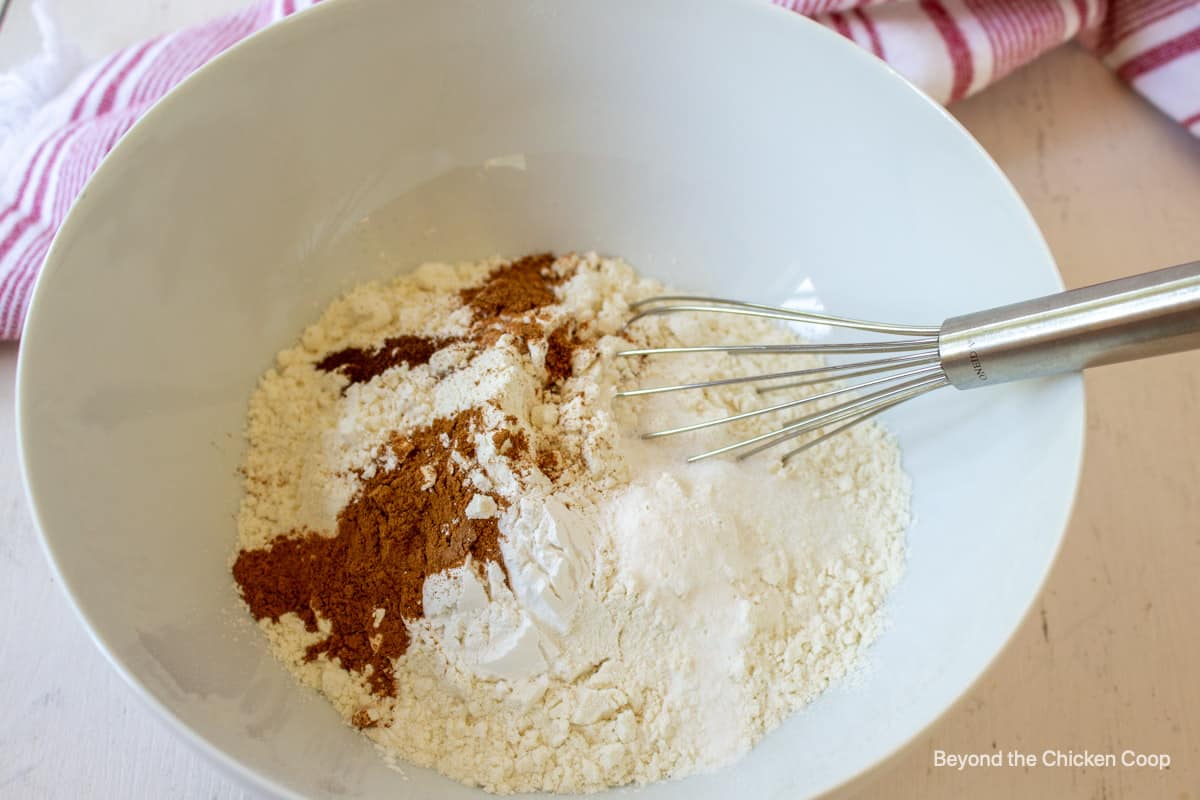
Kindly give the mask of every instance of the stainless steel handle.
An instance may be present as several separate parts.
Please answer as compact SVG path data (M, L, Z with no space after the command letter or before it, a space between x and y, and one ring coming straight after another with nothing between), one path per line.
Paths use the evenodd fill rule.
M1132 360L1200 347L1200 261L948 319L941 326L938 348L942 366L952 386L963 389L1079 370L1093 366Z

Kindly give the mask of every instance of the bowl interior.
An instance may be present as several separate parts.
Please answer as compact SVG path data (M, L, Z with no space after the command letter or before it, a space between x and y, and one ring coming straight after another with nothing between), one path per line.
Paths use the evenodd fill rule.
M87 625L120 671L194 743L240 777L275 792L322 796L465 797L477 794L421 769L392 770L316 696L296 687L236 604L229 572L246 400L260 373L334 295L358 281L400 272L421 262L549 250L600 249L684 289L780 303L810 280L827 308L853 316L921 322L1060 289L1053 262L1023 206L994 165L955 123L874 59L790 13L749 1L695 5L679 0L568 4L545 0L403 4L361 0L316 7L236 47L172 94L127 136L88 187L59 235L40 281L20 354L19 427L28 489L50 554ZM916 487L909 567L866 673L794 717L732 769L647 788L646 798L793 797L829 788L885 757L935 718L976 678L1019 623L1053 558L1071 503L1082 446L1082 383L1073 377L964 393L946 389L888 414Z

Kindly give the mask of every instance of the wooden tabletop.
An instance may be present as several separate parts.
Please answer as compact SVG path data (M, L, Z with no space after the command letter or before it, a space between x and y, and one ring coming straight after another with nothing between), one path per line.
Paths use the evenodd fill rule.
M976 686L940 720L895 757L835 794L835 798L987 798L1044 797L1200 799L1200 404L1200 352L1098 370L1088 375L1087 450L1077 504L1058 562L1024 625ZM1066 46L953 110L1007 172L1042 227L1070 287L1200 258L1200 144L1131 94L1084 51ZM170 734L127 689L91 643L50 576L18 479L12 411L16 345L0 344L0 604L8 613L0 638L0 797L242 798L247 796ZM127 41L238 4L240 0L129 0L111 4L63 0L58 7L80 8L67 25L93 55ZM1169 754L1171 767L977 767L960 770L935 766L936 753L1044 752ZM15 0L9 22L0 33L0 68L36 48L26 0Z

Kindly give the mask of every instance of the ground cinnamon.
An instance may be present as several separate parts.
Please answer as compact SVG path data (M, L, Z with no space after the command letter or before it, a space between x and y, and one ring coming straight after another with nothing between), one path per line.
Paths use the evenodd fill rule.
M505 333L512 335L527 348L530 341L547 339L546 365L551 384L570 376L573 350L581 344L573 330L562 325L547 337L545 326L539 321L528 319L526 314L556 302L554 289L564 278L552 270L555 258L550 252L519 258L495 270L478 286L462 290L459 297L475 311L475 321L469 339L482 348L490 347ZM321 371L342 373L351 384L367 382L391 368L403 364L413 367L427 363L435 352L460 340L453 338L436 339L409 335L403 335L387 339L377 348L346 348L325 355L316 365Z
M551 269L556 257L550 252L521 257L497 269L480 286L463 289L459 294L463 302L474 309L477 318L492 318L516 316L555 303L556 299L553 287L562 281Z
M390 368L404 364L413 367L428 363L434 353L453 342L452 340L443 340L407 335L386 339L379 347L371 349L355 348L346 348L329 354L316 364L317 368L326 372L338 371L349 379L350 384L367 382Z
M254 617L276 620L288 611L298 614L309 631L318 631L318 616L332 625L327 637L307 649L308 661L324 653L350 670L365 675L375 694L395 695L392 660L405 652L409 639L405 621L422 616L425 577L463 564L469 555L479 566L493 561L503 567L496 519L467 519L464 509L477 492L465 479L467 474L450 456L456 450L469 462L475 459L473 436L480 429L481 412L471 409L408 434L395 434L388 446L398 462L394 469L376 471L339 515L336 536L328 537L312 532L277 537L267 548L241 551L232 572ZM430 467L436 476L431 488L423 490ZM449 446L442 444L442 435L449 437Z
M503 429L493 433L493 444L497 452L506 455L511 459L521 456L527 453L529 449L528 440L524 431ZM518 422L515 417L510 417L509 422L514 425Z
M583 344L576 332L568 325L562 325L554 330L547 339L547 351L545 359L545 364L550 384L557 384L573 375L573 358L575 350Z
M535 462L539 470L551 481L557 481L563 471L562 460L557 450L543 449L538 452L536 456Z

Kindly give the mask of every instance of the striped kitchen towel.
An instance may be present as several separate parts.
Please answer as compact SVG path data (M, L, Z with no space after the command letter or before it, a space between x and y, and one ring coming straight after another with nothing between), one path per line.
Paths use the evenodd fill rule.
M976 92L1053 47L1077 38L1122 78L1173 119L1200 137L1200 0L896 0L774 0L777 4L814 18L882 58L941 103L951 103Z
M0 78L0 339L18 338L34 282L55 231L91 173L135 120L181 79L237 41L267 24L314 4L318 0L262 0L244 11L132 46L80 71L77 52L59 37L51 19L36 0L34 7L44 37L44 53L32 62ZM1121 77L1177 122L1200 136L1200 0L773 0L778 4L812 17L885 60L938 101L948 103L970 95L1047 50L1077 37Z

